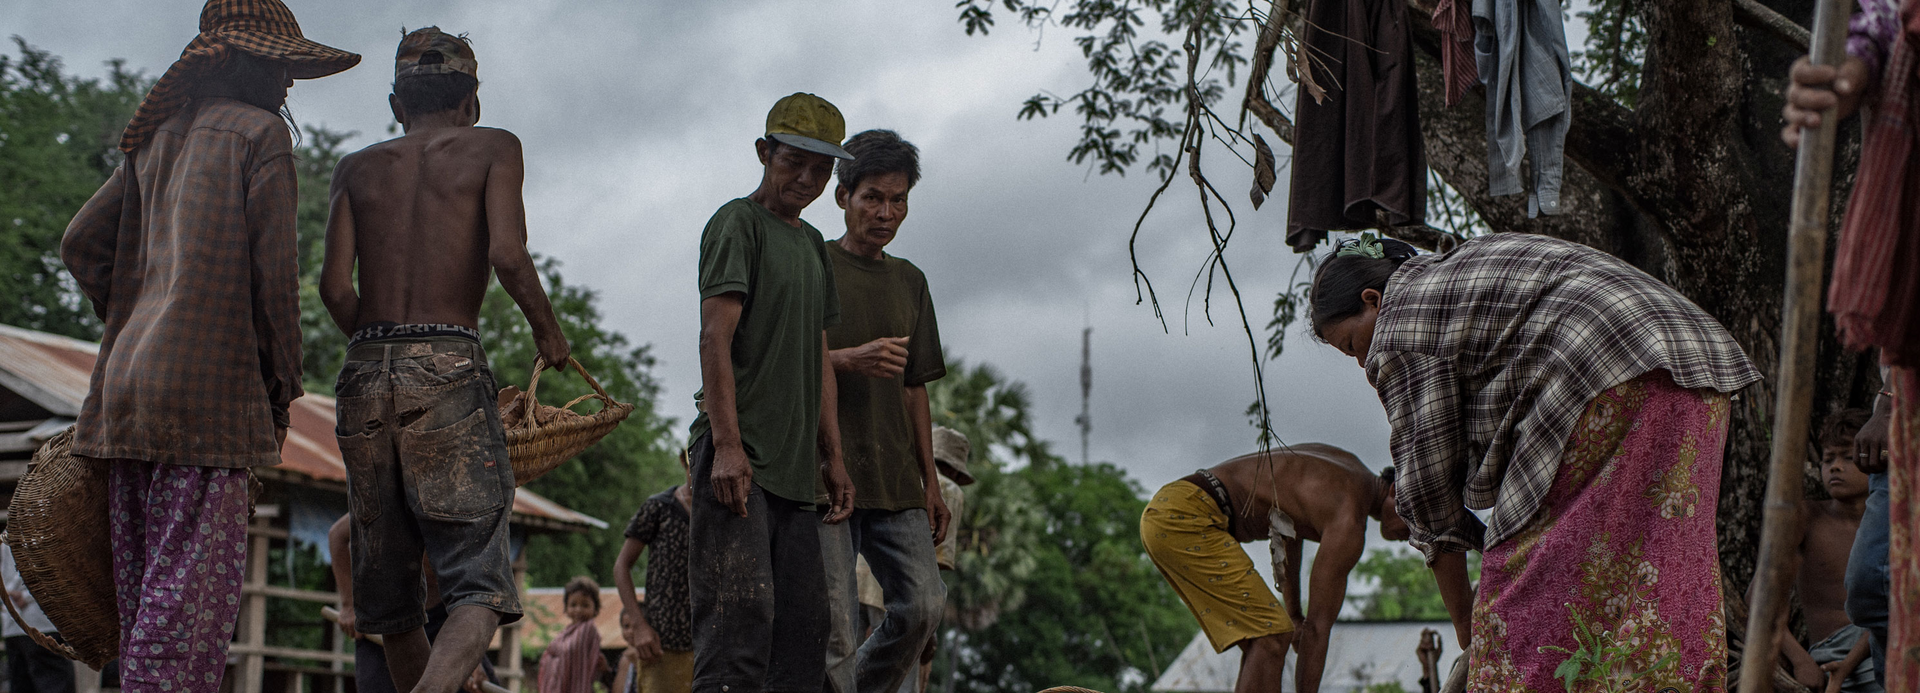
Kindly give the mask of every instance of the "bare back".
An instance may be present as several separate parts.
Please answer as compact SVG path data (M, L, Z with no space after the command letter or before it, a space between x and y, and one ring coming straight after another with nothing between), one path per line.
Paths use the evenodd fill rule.
M1270 454L1254 453L1232 459L1209 469L1227 488L1235 513L1236 539L1243 542L1268 539L1267 511L1275 506L1292 518L1302 540L1319 541L1324 530L1336 521L1358 521L1363 529L1371 506L1376 476L1351 453L1329 445L1311 443L1273 449Z
M524 211L520 196L521 160L518 139L504 130L475 127L444 127L413 133L368 147L343 159L335 171L334 215L350 214L352 248L358 271L359 308L354 329L381 322L404 324L453 324L474 328L491 274L489 254L497 232L508 231L521 246L525 240ZM511 229L497 228L504 212ZM512 178L510 191L501 184Z

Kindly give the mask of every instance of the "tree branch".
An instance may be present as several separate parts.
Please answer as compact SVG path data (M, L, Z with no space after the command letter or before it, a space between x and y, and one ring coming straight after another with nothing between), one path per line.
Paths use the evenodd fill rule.
M1786 17L1754 0L1733 0L1736 22L1761 28L1797 47L1802 52L1808 51L1810 46L1810 31Z
M1243 107L1271 129L1284 141L1291 145L1294 140L1294 124L1266 98L1265 87L1272 65L1274 54L1281 42L1283 31L1281 19L1284 12L1280 6L1280 0L1275 0L1270 7L1254 49Z

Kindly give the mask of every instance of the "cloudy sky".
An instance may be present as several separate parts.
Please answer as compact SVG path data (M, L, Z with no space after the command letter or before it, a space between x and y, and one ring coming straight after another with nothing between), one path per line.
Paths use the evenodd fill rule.
M480 63L484 125L510 129L524 141L528 167L526 194L532 249L562 261L568 280L598 289L609 326L655 348L666 389L665 411L687 422L698 383L696 262L699 232L714 208L753 189L761 175L751 147L774 100L795 91L813 92L833 101L847 117L850 130L893 128L922 148L924 176L892 253L913 260L930 278L948 355L990 364L1032 388L1040 432L1070 458L1078 458L1080 329L1093 325L1092 459L1124 466L1146 488L1253 448L1254 434L1242 414L1254 391L1247 346L1230 299L1216 294L1213 325L1182 298L1209 251L1192 186L1178 181L1142 231L1141 260L1167 305L1168 333L1147 306L1135 304L1126 244L1128 231L1156 183L1143 169L1128 177L1100 176L1064 160L1078 127L1070 114L1036 122L1015 119L1021 100L1038 91L1073 93L1089 79L1068 29L1032 31L1005 17L991 37L966 36L949 1L906 3L897 0L641 2L289 0L308 37L365 55L363 64L338 76L296 83L289 104L299 122L358 133L353 149L388 137L390 60L402 30L433 24L472 36ZM112 57L157 75L195 34L200 2L185 0L0 1L0 30L61 56L73 72L98 76ZM1289 442L1321 441L1351 449L1376 469L1388 460L1382 409L1354 361L1296 334L1265 376L1278 431ZM1268 206L1254 213L1243 198L1251 173L1221 152L1211 175L1233 198L1243 226L1228 254L1257 327L1297 262L1283 244L1286 174ZM829 193L802 215L833 239L845 228Z

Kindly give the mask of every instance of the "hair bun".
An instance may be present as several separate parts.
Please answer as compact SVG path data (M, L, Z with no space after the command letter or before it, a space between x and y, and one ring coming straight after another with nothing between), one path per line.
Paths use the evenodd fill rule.
M1386 259L1396 264L1401 263L1418 255L1418 250L1410 244L1397 239L1383 238L1380 241Z

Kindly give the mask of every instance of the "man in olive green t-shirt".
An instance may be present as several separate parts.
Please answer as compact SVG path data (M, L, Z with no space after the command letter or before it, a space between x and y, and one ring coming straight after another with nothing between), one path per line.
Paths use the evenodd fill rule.
M823 688L825 651L830 625L819 531L823 518L816 499L824 490L830 509L823 520L839 524L850 514L855 493L842 465L832 371L826 362L825 331L840 315L823 236L798 215L824 191L835 158L852 158L838 144L845 132L843 117L833 105L811 94L794 94L779 101L768 115L766 137L755 143L764 176L754 193L723 205L710 219L700 242L701 327L699 349L702 374L701 411L692 424L689 582L694 626L694 693L818 692Z
M829 357L835 371L841 441L847 472L859 492L847 525L822 528L830 591L835 591L835 633L828 650L828 678L839 693L894 693L917 668L918 657L932 636L944 608L945 588L938 572L934 546L943 538L950 518L937 482L926 384L946 374L936 321L925 275L910 262L884 253L906 215L908 194L919 177L917 149L889 130L870 130L851 137L844 146L856 158L840 163L835 200L845 212L846 234L826 246L841 304L838 324L827 329ZM847 596L853 592L856 554L864 557L885 595L886 615L853 654L858 608Z

